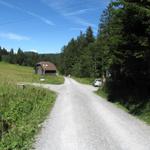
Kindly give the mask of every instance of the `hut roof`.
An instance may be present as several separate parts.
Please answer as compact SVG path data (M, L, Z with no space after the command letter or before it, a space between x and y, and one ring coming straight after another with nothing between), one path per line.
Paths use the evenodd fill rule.
M39 62L35 65L38 66L40 65L43 69L44 70L51 70L49 71L54 70L56 70L56 66L52 63L47 61L43 61Z

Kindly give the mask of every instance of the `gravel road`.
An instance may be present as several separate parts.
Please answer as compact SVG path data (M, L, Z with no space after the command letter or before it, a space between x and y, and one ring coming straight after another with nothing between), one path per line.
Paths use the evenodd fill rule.
M35 144L32 146L37 150L150 150L150 127L141 121L118 108L114 105L108 102L102 98L96 95L93 91L96 90L94 87L80 84L69 78L65 78L65 85L40 85L46 88L47 88L57 92L58 93L58 97L51 113L48 117L46 121L44 122L43 127L39 135L37 136ZM38 86L38 84L34 84Z

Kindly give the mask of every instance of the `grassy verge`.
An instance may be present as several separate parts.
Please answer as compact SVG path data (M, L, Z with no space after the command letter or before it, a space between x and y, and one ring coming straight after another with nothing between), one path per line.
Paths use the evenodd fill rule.
M150 101L145 107L142 112L139 116L140 119L143 120L150 125Z
M113 103L119 108L127 112L129 112L129 110L124 106L118 102Z
M108 94L103 90L102 89L98 89L98 91L96 91L97 94L103 98L107 99Z
M64 82L64 77L62 76L51 76L45 75L47 76L44 76L45 81L41 83L54 84L63 84ZM41 79L38 79L38 81L35 81L36 83L41 82L39 80ZM39 78L40 78L40 77L39 76Z
M74 79L80 83L85 84L90 84L91 85L93 83L94 79L92 78L84 78L72 77Z
M6 85L0 85L0 102L1 106L0 107L1 118L0 137L1 135L0 148L2 150L29 150L32 144L34 135L36 134L39 129L39 124L42 123L50 111L54 103L56 96L53 92L45 90L45 89L34 88L29 86L24 89L19 89L15 86L11 84L7 84L3 83Z
M39 77L38 76L33 74L32 68L28 67L23 67L15 65L12 65L4 63L0 63L0 70L1 68L0 75L0 150L28 150L31 148L33 140L35 135L38 131L40 127L39 124L41 124L49 113L55 101L56 95L55 93L44 89L37 88L30 86L26 86L26 88L24 89L19 88L16 86L17 82L35 82L39 81ZM59 79L55 77L50 80L48 80L48 82L57 84L63 82L63 78Z

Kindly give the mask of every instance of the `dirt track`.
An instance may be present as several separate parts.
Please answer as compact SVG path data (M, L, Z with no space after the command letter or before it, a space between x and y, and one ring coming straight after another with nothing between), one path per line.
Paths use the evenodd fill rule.
M145 124L122 110L118 108L114 105L106 101L93 93L94 87L90 86L83 85L78 83L72 79L66 78L64 85L42 85L43 87L48 88L55 91L59 93L56 103L50 115L44 124L40 134L38 136L34 145L36 150L150 150L150 127Z

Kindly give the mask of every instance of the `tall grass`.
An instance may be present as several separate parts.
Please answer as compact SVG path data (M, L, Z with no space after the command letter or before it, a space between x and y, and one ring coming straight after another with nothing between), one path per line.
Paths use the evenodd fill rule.
M34 139L34 136L38 131L40 127L39 124L41 124L44 120L50 111L55 101L56 96L53 92L42 89L29 86L28 87L27 85L25 89L18 88L16 85L17 82L23 82L21 81L29 82L33 82L37 80L38 78L36 75L32 74L32 68L16 66L17 65L11 65L3 63L0 63L0 150L27 150L31 148L32 143Z

